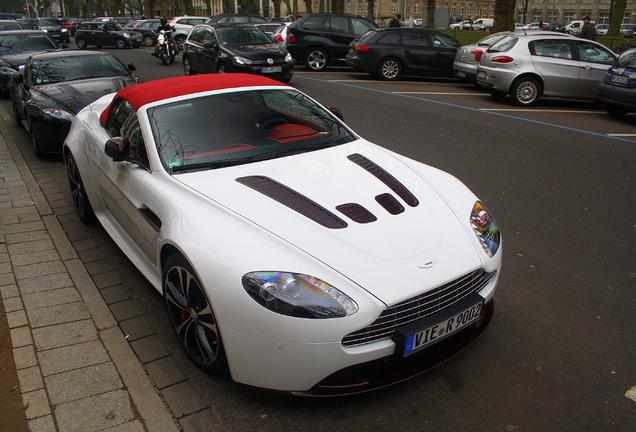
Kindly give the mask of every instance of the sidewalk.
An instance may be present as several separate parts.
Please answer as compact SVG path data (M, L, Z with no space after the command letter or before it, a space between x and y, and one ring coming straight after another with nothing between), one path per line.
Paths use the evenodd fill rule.
M178 427L164 403L156 392L141 364L131 349L111 312L70 242L42 192L46 185L40 178L38 183L17 148L12 133L17 133L12 116L3 105L0 109L0 292L9 327L13 354L28 425L31 431L155 431L177 431Z

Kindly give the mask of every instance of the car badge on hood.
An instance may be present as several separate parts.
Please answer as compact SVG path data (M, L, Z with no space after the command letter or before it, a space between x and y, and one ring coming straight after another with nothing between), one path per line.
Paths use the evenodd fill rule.
M429 260L428 260L422 264L418 265L418 268L424 269L428 269L433 267L436 265L436 261L435 259L431 259Z
M275 62L273 60L272 58L268 58L267 61L268 64L271 65Z

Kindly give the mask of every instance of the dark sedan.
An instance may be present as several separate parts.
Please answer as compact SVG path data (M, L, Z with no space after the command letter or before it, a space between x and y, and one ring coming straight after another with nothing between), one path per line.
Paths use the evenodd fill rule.
M38 28L43 31L48 33L48 34L53 40L59 44L64 43L70 43L70 38L69 33L67 29L63 27L63 23L59 19L50 17L43 18L37 18L37 24Z
M11 97L18 125L25 127L30 134L35 151L38 156L50 153L60 153L74 117L83 108L104 95L115 92L124 87L137 82L132 64L127 66L110 54L98 51L66 51L33 55L25 65L23 73L13 80L11 91Z
M212 26L205 24L194 27L186 41L183 57L184 74L238 72L264 75L283 82L289 82L293 75L293 59L284 47L278 45L269 37L256 27L248 26Z
M599 98L605 107L606 111L611 115L617 117L621 117L630 112L636 112L636 49L632 49L625 52L619 57L617 65L609 69L606 74L603 81L599 85Z
M58 46L47 34L40 31L19 30L17 31L8 31L0 32L0 94L5 94L8 89L9 82L16 74L24 64L29 57L35 53L44 51L59 50Z
M79 25L75 37L75 43L79 49L84 49L91 45L99 47L106 46L115 46L120 49L131 47L139 47L142 43L142 37L140 34L127 31L117 22L85 22Z
M457 49L460 44L457 40L445 34L429 30L413 29L387 28L385 29L373 29L364 34L360 39L351 43L346 59L348 65L384 80L396 80L406 75L411 76L453 75L453 64Z

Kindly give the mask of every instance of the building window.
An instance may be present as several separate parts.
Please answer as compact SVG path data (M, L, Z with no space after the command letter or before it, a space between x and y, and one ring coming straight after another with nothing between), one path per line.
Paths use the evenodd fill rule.
M622 24L626 24L630 23L630 21L631 11L627 10L625 10Z
M564 20L565 24L568 24L576 18L576 14L574 11L570 10L563 12Z
M548 20L550 23L554 23L557 21L558 11L555 9L550 9L552 10L548 10Z
M524 23L523 18L523 10L518 10L517 13L517 18L516 22L519 23Z
M397 2L392 2L391 7L391 12L392 14L396 14L397 12Z
M455 4L452 4L451 8L451 12L454 17L456 15L456 11L457 9Z
M464 6L461 6L460 11L460 15L463 17L465 13L465 9Z
M488 9L489 8L486 7L482 8L482 15L483 17L487 17L488 15Z
M537 9L533 9L532 14L532 22L541 22L542 20L542 14L541 10Z
M599 11L599 15L598 17L597 24L609 24L609 11Z
M418 2L417 1L414 5L414 12L415 14L419 14L420 12L420 3Z
M350 1L346 1L345 4L345 12L347 13L351 13L351 3Z

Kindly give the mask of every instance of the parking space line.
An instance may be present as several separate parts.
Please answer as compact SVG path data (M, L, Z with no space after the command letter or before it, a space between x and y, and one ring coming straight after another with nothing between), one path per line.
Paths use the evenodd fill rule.
M636 144L636 140L631 139L624 137L616 137L610 136L604 133L557 124L530 118L517 116L503 112L491 111L485 111L481 109L455 103L426 98L405 94L392 93L388 91L379 89L357 86L341 82L330 82L330 83L346 87L372 92L390 95L414 100L420 102L424 101L433 104L458 109L486 114L520 121L554 128L607 139L624 142L632 144ZM327 83L328 81L321 80L317 78L302 76L297 78L318 82Z
M407 91L393 91L392 94L410 94L415 95L419 94L426 95L445 95L468 96L486 96L490 97L492 95L486 93L466 92L419 92L415 91L411 92Z
M605 114L605 111L579 110L568 110L546 109L520 108L480 108L481 111L502 112L526 112L549 113L566 113L589 114Z
M613 137L636 137L636 133L609 133L606 135Z

